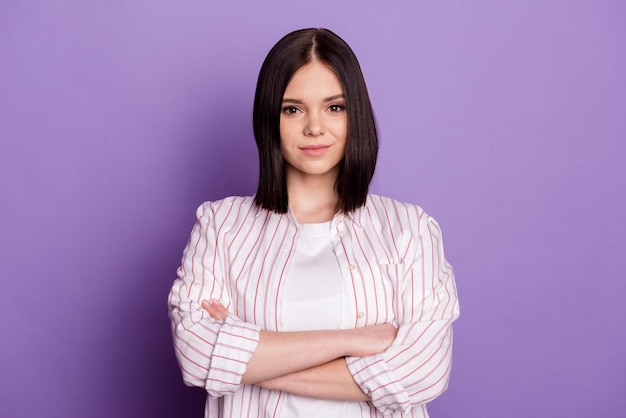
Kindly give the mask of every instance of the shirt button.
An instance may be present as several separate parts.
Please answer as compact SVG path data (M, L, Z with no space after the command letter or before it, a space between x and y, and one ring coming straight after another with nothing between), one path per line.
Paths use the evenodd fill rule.
M355 265L351 264L348 265L349 270L353 270L355 269Z
M344 235L344 233L341 229L339 232L338 230L338 235L339 237L343 237Z
M358 318L360 319L364 317L364 312L358 312Z

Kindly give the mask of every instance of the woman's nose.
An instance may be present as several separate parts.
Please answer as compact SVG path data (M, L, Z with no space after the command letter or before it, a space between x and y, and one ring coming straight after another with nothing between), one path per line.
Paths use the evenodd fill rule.
M318 136L323 134L324 132L323 124L320 115L314 112L308 114L304 129L304 134L307 136Z

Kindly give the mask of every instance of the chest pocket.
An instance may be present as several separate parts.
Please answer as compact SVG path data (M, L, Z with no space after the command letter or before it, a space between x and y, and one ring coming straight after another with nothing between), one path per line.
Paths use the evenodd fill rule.
M353 289L355 293L354 300L355 304L356 326L364 326L388 323L396 323L399 301L398 299L401 293L401 284L405 265L401 262L385 262L371 263L356 269L352 276Z
M371 228L355 229L354 239L347 246L350 252L349 258L355 267L351 274L352 291L354 291L352 311L356 317L356 327L388 323L392 323L397 326L397 318L400 318L401 300L405 270L405 264L400 255L406 253L406 249L411 240L411 234L406 231L393 230L380 226Z

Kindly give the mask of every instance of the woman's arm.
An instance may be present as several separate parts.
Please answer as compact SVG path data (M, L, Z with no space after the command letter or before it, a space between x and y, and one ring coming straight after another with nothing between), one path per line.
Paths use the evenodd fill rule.
M447 388L452 358L452 323L460 315L453 270L444 255L441 232L437 223L419 208L412 206L406 206L412 238L404 240L408 247L401 250L407 254L403 261L405 267L397 291L400 304L396 314L399 326L396 339L388 349L381 353L365 357L347 357L346 363L355 381L372 398L371 403L384 414L401 411L408 411L413 407L430 401L438 396Z
M168 297L168 308L171 321L175 354L180 367L185 384L205 388L210 395L216 397L232 393L238 390L247 364L258 345L260 326L242 321L234 317L219 321L212 318L202 309L201 302L202 298L221 294L221 290L227 285L221 272L221 264L215 261L217 239L215 211L219 209L210 201L199 207L196 213L197 219L183 254L181 265L177 271L178 278L174 281Z
M297 395L320 399L351 401L369 401L370 397L361 390L352 377L348 369L344 358L339 358L325 364L258 383L260 386L267 389L284 391Z
M339 385L343 382L347 382L360 392L359 397L362 398L363 394L352 379L343 360L344 355L359 357L380 353L389 347L395 338L396 330L391 324L385 324L353 329L293 332L279 332L261 331L257 347L242 378L242 384L266 382L281 376L285 379L278 379L271 384L290 384L297 382L302 390L316 382ZM226 308L216 301L203 301L202 306L216 320L225 319L228 315ZM299 393L314 396L305 390ZM341 361L325 364L337 359ZM329 377L328 382L324 376Z

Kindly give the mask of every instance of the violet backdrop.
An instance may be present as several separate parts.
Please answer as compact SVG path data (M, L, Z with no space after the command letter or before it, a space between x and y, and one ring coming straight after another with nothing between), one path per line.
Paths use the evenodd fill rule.
M625 197L626 161L626 3L619 1L332 1L300 2L264 1L5 1L0 7L0 417L201 417L204 391L183 386L172 348L165 300L200 202L235 194L251 194L255 190L257 165L250 119L256 76L266 52L284 34L299 27L329 27L349 42L361 61L378 121L382 149L372 191L422 205L443 227L447 254L456 272L463 313L455 328L454 363L450 388L430 406L432 417L623 417L626 410Z

